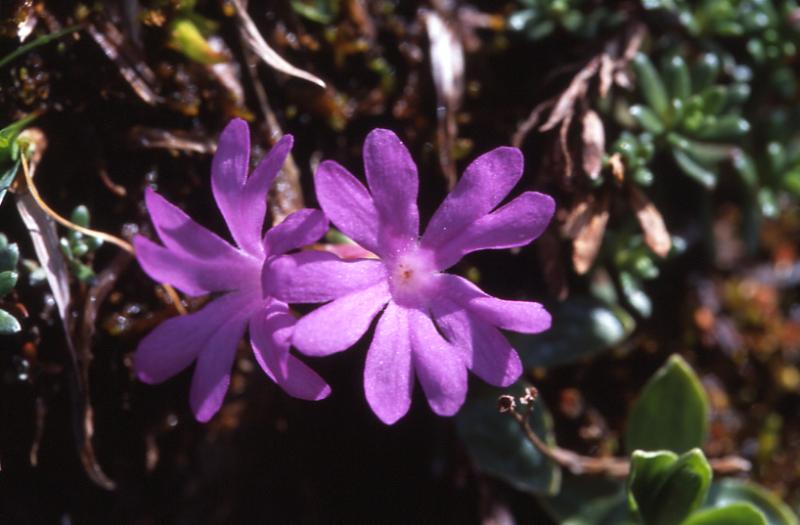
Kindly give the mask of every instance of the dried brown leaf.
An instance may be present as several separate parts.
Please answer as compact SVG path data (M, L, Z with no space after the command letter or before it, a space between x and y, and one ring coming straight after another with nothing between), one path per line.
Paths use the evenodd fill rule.
M431 70L437 96L437 110L439 146L439 161L450 187L454 187L457 177L453 153L458 132L456 113L461 105L465 88L464 79L464 50L460 39L452 27L436 11L422 10L421 15L425 25L430 45Z
M245 44L269 66L288 75L303 79L318 85L323 88L326 86L325 82L316 76L292 65L280 56L273 48L268 45L240 0L230 0L234 6L244 40Z
M547 131L553 128L569 116L570 117L574 114L576 103L586 95L591 78L597 73L600 63L600 58L596 57L591 60L575 75L567 88L558 98L547 122L539 128L542 131Z
M537 126L544 112L550 109L555 103L555 99L550 99L539 104L535 107L527 118L520 124L512 137L511 144L516 147L520 147L523 142L530 131Z
M559 144L560 150L564 163L564 174L565 178L569 178L572 176L574 163L572 157L569 147L569 132L573 117L573 114L568 114L561 123L559 131Z
M140 126L134 126L129 133L129 139L132 146L141 148L152 149L166 149L176 151L206 154L212 154L216 149L216 142L208 137L196 133L192 133L181 130L170 130Z
M609 157L609 161L614 179L618 184L623 184L625 176L625 171L624 164L621 157L620 153L615 153Z
M603 163L603 156L605 152L605 135L602 121L595 111L588 109L584 114L582 121L582 166L585 173L592 179L597 179L600 175Z
M665 257L671 248L671 238L667 230L662 216L653 203L638 188L632 187L630 193L630 203L634 210L637 218L644 233L644 237L645 243L649 246L652 251L661 257Z
M580 224L576 225L576 234L573 240L573 264L577 273L582 274L586 273L592 265L601 247L609 215L609 199L605 196L599 201L595 201L582 213Z

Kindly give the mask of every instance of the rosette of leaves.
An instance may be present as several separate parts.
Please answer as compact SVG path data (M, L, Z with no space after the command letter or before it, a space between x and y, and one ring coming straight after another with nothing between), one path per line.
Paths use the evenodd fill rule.
M522 8L511 15L507 21L510 28L523 34L531 40L538 40L547 37L557 30L563 30L575 36L589 38L597 34L602 28L611 27L623 21L623 14L609 9L602 4L586 6L593 3L582 0L520 0Z
M60 237L60 248L73 274L82 282L86 283L94 279L95 273L91 265L95 252L102 244L102 240L92 236L88 236L74 230L70 230L66 237ZM79 205L71 212L70 221L85 228L89 228L90 220L90 214L88 208L83 205Z
M730 158L736 149L735 142L750 131L750 123L741 116L741 106L750 94L749 84L741 80L727 85L716 82L720 69L720 61L716 54L708 53L700 56L691 69L680 55L667 56L659 72L645 54L639 52L632 61L643 103L631 106L628 111L633 124L652 135L657 150L668 150L681 171L707 188L713 188L717 181L717 170L720 162Z
M15 243L9 244L7 238L4 234L0 233L0 304L3 304L3 298L11 293L16 285L18 277L17 269L17 265L19 258L19 252L18 247ZM5 309L0 308L0 335L12 334L20 331L21 327L17 319Z

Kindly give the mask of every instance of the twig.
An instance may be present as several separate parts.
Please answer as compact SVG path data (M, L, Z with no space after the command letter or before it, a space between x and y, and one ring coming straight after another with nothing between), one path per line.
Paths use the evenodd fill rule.
M540 453L561 467L576 475L602 475L615 478L626 478L630 470L630 463L627 459L615 457L597 457L583 456L572 451L555 446L550 446L537 436L530 424L530 418L538 392L534 387L530 387L522 399L525 409L518 412L513 396L501 396L498 404L500 413L508 413L519 425L526 437ZM714 473L720 475L730 475L747 472L752 468L750 462L739 456L725 456L725 457L709 459L709 463Z
M35 201L46 214L62 225L89 236L95 237L107 242L114 244L131 254L135 254L133 247L130 243L120 238L110 234L82 227L72 222L61 216L46 204L41 197L33 181L25 155L21 151L20 158L21 158L23 171L29 192Z

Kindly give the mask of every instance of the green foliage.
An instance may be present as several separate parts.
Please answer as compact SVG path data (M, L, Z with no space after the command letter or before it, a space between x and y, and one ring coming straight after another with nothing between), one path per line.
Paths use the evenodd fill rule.
M12 291L18 280L17 265L19 258L19 251L18 247L15 243L9 244L7 238L4 234L0 233L0 301ZM14 316L4 309L0 309L0 335L19 332L21 329L19 322Z
M627 450L632 451L641 449L646 451L667 450L682 453L696 447L701 447L705 441L708 431L708 401L697 376L685 360L678 355L673 355L654 375L645 386L639 398L634 405L629 416L626 437Z
M290 4L293 10L298 14L309 20L322 24L331 24L338 16L340 9L340 4L339 0L291 0Z
M603 29L619 25L624 20L624 14L602 6L591 6L587 13L584 8L588 3L584 0L519 0L523 8L513 13L507 21L510 28L525 35L529 39L536 40L546 37L558 30L562 30L576 36L587 38L593 36Z
M790 508L772 493L760 486L750 482L731 478L727 478L712 483L705 505L709 507L723 507L736 502L747 502L761 511L769 525L798 525L800 521Z
M618 306L611 306L601 301L587 297L572 297L557 305L551 312L553 316L553 324L550 330L535 335L517 334L510 334L511 343L519 350L522 359L526 366L531 367L537 366L548 367L558 366L574 362L610 349L624 341L635 329L635 321L626 311Z
M70 230L65 237L60 237L60 248L73 274L82 282L88 282L95 278L95 274L91 266L94 252L102 245L102 240L92 236L88 236L74 230ZM88 229L90 223L90 214L88 208L83 205L79 205L73 211L70 217L71 222Z
M647 452L636 450L631 457L631 468L628 480L628 501L632 512L637 513L645 525L672 525L680 523L694 510L700 506L705 498L712 478L712 471L701 450L693 449L679 456L670 451Z
M681 170L707 188L715 186L717 179L716 171L720 162L733 156L736 141L748 133L751 124L741 116L741 105L749 97L750 87L743 79L729 84L716 83L720 70L720 59L712 53L701 55L691 69L679 54L668 56L658 71L646 54L638 53L631 63L636 74L638 87L644 103L631 106L628 111L630 119L622 117L622 124L632 124L643 130L635 142L628 136L622 137L621 152L630 169L641 170L652 155L651 146L642 153L634 154L640 150L638 144L656 142L656 149L667 149ZM643 181L649 180L645 173Z
M502 390L485 387L471 390L468 400L457 416L456 423L459 434L477 467L482 471L502 479L519 490L539 494L554 494L560 489L561 469L544 456L528 441L517 422L508 415L499 412L497 406L497 397L505 392L520 397L527 385L518 383L506 389ZM531 427L537 435L550 444L554 444L553 423L546 407L538 400L531 416Z
M769 525L763 513L751 504L744 502L739 502L723 507L706 509L695 513L686 520L683 525Z

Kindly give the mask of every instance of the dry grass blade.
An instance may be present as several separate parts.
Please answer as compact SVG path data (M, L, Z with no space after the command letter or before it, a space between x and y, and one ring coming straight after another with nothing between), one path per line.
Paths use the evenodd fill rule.
M273 49L268 45L244 7L240 0L232 0L244 39L246 45L267 64L277 70L289 75L306 80L323 88L327 87L324 81L312 74L296 67L292 65L284 59Z
M457 176L453 153L458 132L456 114L461 105L465 88L464 79L464 50L460 39L452 27L437 12L424 10L422 14L430 44L431 69L437 96L437 114L438 124L437 133L439 137L439 162L451 188L455 185Z
M156 83L156 75L139 57L123 34L111 23L106 20L99 24L90 24L86 29L110 60L114 62L122 75L137 95L146 103L150 105L156 105L163 101L153 88Z
M584 114L582 121L582 166L585 173L592 179L597 179L600 175L603 164L603 157L605 150L605 136L603 124L597 113L589 108Z
M215 141L203 135L195 134L180 130L169 130L139 126L134 126L129 133L129 139L132 146L148 149L165 149L175 151L206 154L212 154L216 149L216 145Z
M649 246L652 251L661 257L665 257L671 248L671 238L668 232L661 214L655 206L641 191L632 186L630 193L630 203L634 210L637 218L644 233L644 237L645 243Z

